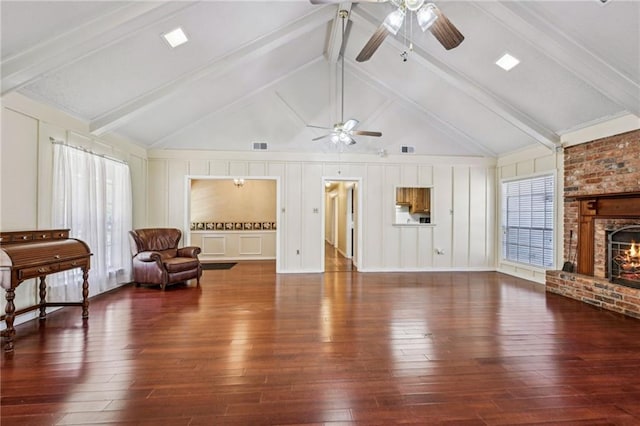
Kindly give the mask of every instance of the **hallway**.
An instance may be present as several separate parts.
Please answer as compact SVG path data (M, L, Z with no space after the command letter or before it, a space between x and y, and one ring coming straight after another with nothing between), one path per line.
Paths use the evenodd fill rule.
M345 257L334 247L332 245L325 241L325 266L324 268L325 272L344 272L357 271L353 264L352 260Z

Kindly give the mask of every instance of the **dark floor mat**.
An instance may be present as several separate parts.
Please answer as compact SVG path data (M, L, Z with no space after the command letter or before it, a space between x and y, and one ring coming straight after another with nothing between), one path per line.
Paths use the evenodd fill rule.
M233 262L229 263L202 263L202 269L205 270L226 270L230 269L237 264L236 262Z

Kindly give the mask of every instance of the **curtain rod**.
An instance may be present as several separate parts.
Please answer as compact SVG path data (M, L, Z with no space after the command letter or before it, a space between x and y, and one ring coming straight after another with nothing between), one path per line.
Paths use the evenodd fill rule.
M62 145L74 149L96 156L112 161L120 163L128 166L128 163L126 161L111 157L104 154L95 153L89 149L82 147L71 145L61 140L57 140L53 137L49 137L51 143L53 144Z

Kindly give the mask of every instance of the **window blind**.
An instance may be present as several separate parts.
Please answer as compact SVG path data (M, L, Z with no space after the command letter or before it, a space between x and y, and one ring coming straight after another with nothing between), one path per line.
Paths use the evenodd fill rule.
M502 258L506 260L546 268L553 267L554 253L554 205L555 201L554 190L554 175L549 175L504 182L502 186L502 228L503 232L502 249Z

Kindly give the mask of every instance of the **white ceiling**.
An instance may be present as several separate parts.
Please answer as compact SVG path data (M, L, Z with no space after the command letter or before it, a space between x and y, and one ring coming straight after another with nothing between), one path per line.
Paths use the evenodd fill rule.
M640 115L640 1L612 0L604 6L599 0L505 2L483 1L443 1L435 2L466 37L461 46L447 52L430 33L422 33L415 21L395 37L388 37L369 62L357 63L354 58L393 6L389 3L343 3L339 5L313 5L306 1L210 1L194 2L2 1L2 95L16 91L88 121L95 136L111 131L136 141L147 148L233 150L252 150L252 141L268 141L270 151L334 152L336 148L329 142L311 140L324 132L305 125L329 126L340 119L339 63L340 27L338 8L350 9L351 24L346 44L344 116L360 119L360 129L382 131L382 138L361 137L347 150L364 153L399 152L402 145L413 145L417 154L487 156L496 157L537 143L553 148L563 133L627 114ZM172 51L160 36L180 25L191 40ZM493 63L506 51L522 60L519 66L506 73ZM400 56L408 38L415 47L404 63Z

